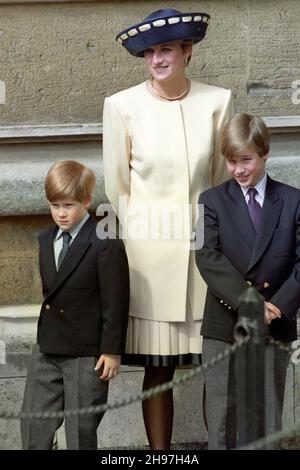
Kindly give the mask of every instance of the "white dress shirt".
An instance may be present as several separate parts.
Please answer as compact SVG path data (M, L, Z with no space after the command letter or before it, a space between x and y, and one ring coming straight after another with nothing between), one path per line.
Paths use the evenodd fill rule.
M264 200L267 180L267 174L265 171L263 178L253 187L257 190L257 194L255 196L256 201L260 204L261 207L263 207ZM247 193L250 187L241 186L241 188L247 204L248 204L249 200L249 196Z
M60 227L55 238L53 242L54 254L56 269L58 269L58 257L63 245L63 240L62 233L64 232ZM73 242L75 238L85 223L86 223L90 216L91 215L87 212L86 214L77 225L70 230L69 231L71 237L69 245L70 247Z

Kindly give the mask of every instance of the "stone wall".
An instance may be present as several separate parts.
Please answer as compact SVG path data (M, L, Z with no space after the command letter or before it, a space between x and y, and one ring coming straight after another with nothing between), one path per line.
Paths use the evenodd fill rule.
M1 189L0 194L0 243L0 305L40 302L40 290L39 277L37 269L37 235L45 227L51 223L50 217L46 215L49 211L43 188L44 178L49 167L56 160L67 158L77 159L85 163L93 169L97 177L97 189L92 207L95 212L98 205L106 200L103 181L102 154L101 140L90 141L83 141L21 143L0 144L0 167L2 171L0 178ZM300 119L296 118L280 119L270 118L265 120L271 129L271 155L267 165L270 175L282 181L300 188ZM14 289L10 289L10 285L14 285Z
M106 96L148 78L143 60L133 58L114 40L115 34L125 27L138 21L152 11L166 6L166 1L159 1L47 0L0 0L0 176L0 394L1 398L0 413L4 410L19 411L30 349L35 339L35 329L41 296L38 269L37 234L51 222L43 192L43 180L50 165L56 160L73 158L88 164L98 176L93 210L105 200L102 165L101 125L103 100ZM298 46L300 42L300 0L225 0L167 2L169 7L190 11L207 11L212 18L205 42L195 46L188 72L191 78L233 89L236 110L254 112L264 116L272 133L272 156L268 163L270 175L300 188L300 92L300 71ZM175 444L207 440L201 413L202 378L198 377L188 389L189 393L180 388L175 391L175 422L173 440ZM107 414L103 424L102 446L144 446L146 441L139 404ZM285 426L290 427L297 418L300 409L298 368L290 365L285 413ZM125 368L112 385L111 398L119 398L120 393L134 394L141 388L142 371ZM0 448L20 448L19 424L17 420L0 419ZM123 427L118 425L119 414L126 425L127 439ZM64 445L60 433L59 444Z
M166 1L127 1L60 3L55 2L0 5L0 79L6 86L6 103L1 105L0 125L34 123L100 122L104 97L139 82L147 77L143 60L129 56L123 47L115 42L115 36L122 28L135 23L152 11L166 6ZM191 78L233 89L236 109L268 115L300 115L300 105L292 104L293 82L300 79L299 51L300 35L300 2L296 0L264 0L230 0L167 1L168 6L189 11L206 11L212 16L206 39L200 44L195 46L189 73Z

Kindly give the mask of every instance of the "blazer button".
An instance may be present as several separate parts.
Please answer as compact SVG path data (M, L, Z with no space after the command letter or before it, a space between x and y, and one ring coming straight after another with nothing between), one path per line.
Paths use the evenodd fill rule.
M60 309L60 313L64 313L64 310L62 309Z
M249 286L252 286L252 282L247 280L248 281L246 281Z
M222 300L220 300L220 303L223 304L225 302Z
M45 304L45 309L47 310L51 310L49 309L51 308L49 304L47 304L46 306Z
M267 282L266 281L263 285L264 288L266 288L270 287L270 284Z

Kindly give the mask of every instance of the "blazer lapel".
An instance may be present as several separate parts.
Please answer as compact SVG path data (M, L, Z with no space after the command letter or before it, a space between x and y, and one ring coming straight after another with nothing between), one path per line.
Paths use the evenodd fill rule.
M55 278L57 273L56 269L54 256L53 241L58 228L54 226L44 235L40 237L40 265L42 270L42 274L47 286L51 286Z
M53 294L71 274L85 255L91 244L89 240L92 231L96 229L96 222L91 216L81 229L71 245L62 265L58 272L57 271L52 285L47 295L44 300L45 301L53 295Z
M228 187L228 192L226 201L229 208L230 214L233 219L235 224L241 235L244 239L250 248L252 249L255 243L256 234L248 209L244 196L240 187L235 180L231 180Z
M263 209L261 227L259 232L258 232L250 261L247 273L254 266L261 257L266 249L273 235L279 218L281 213L283 203L278 194L276 187L276 183L272 179L268 177L264 202Z

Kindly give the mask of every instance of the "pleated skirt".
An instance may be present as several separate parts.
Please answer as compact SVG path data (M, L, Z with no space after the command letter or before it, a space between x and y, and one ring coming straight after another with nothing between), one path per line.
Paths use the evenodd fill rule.
M122 364L142 366L164 366L199 365L201 361L202 339L200 335L201 325L202 321L193 321L191 310L187 305L186 316L186 321L182 322L164 322L147 320L130 316L128 326L125 354L122 359Z

